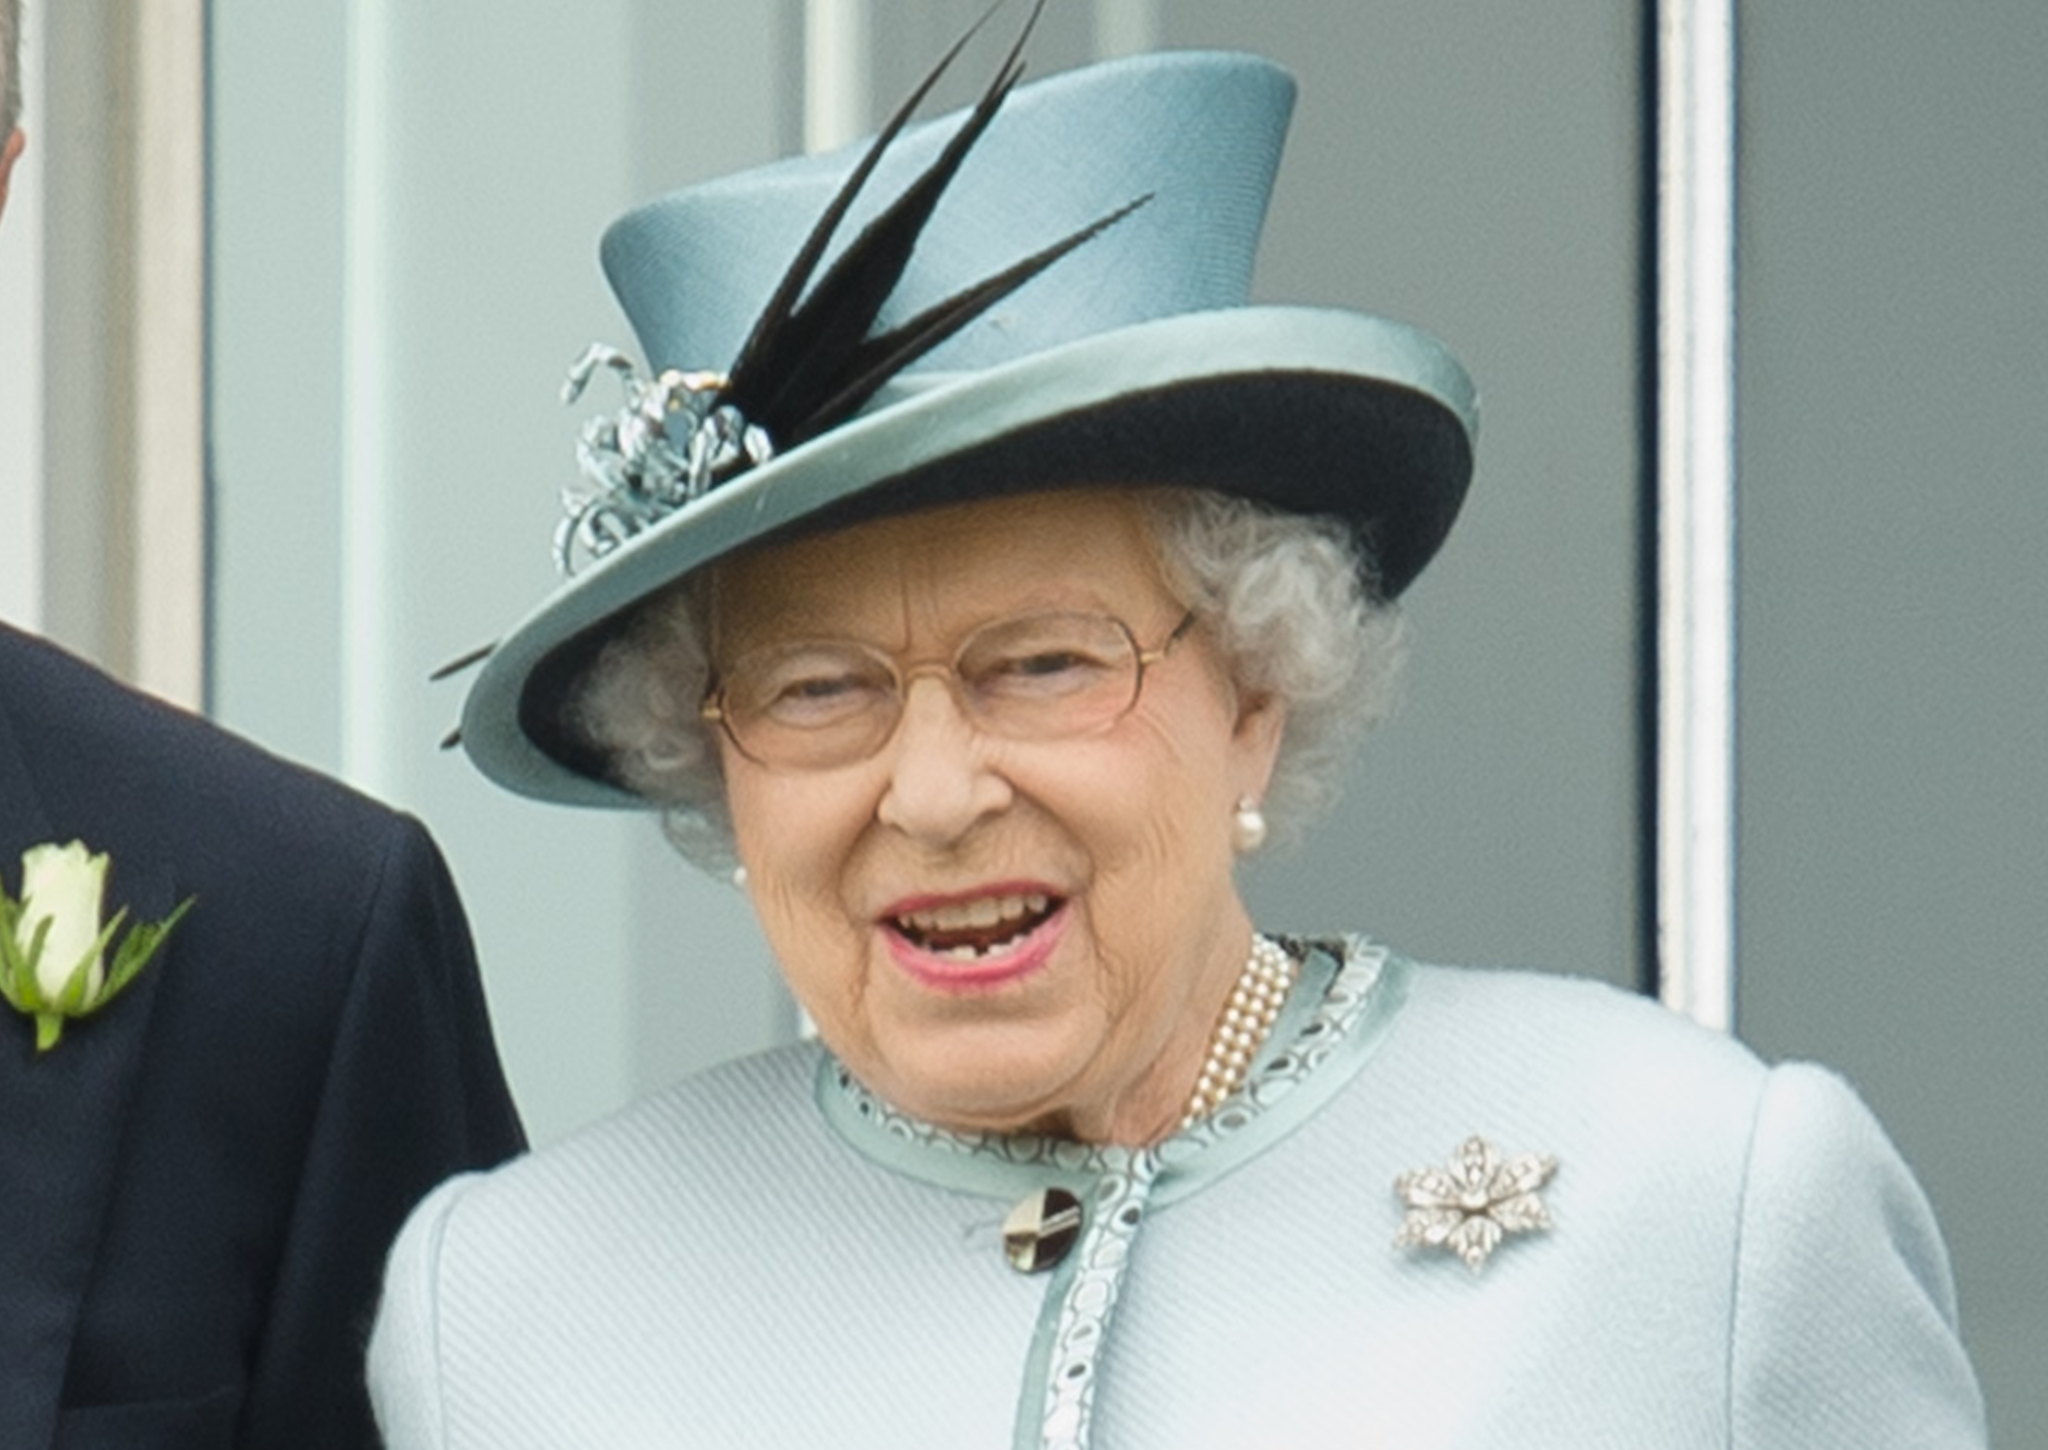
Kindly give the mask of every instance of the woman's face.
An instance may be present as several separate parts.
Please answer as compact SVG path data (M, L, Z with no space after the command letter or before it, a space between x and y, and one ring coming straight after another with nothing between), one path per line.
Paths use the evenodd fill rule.
M1012 741L977 730L938 674L913 673L896 730L871 758L825 769L787 770L760 764L722 741L731 812L749 891L783 971L826 1042L868 1086L908 1112L955 1128L1046 1129L1097 1141L1150 1142L1174 1126L1249 945L1250 926L1232 883L1231 821L1240 797L1262 797L1280 732L1276 709L1237 697L1200 623L1146 672L1136 706L1107 728L1076 738ZM714 659L724 665L759 647L825 639L858 641L894 657L900 667L952 661L962 639L993 620L1043 611L1094 612L1121 619L1143 649L1165 642L1187 613L1166 586L1135 503L1108 490L1030 495L890 519L755 552L720 566L713 586Z

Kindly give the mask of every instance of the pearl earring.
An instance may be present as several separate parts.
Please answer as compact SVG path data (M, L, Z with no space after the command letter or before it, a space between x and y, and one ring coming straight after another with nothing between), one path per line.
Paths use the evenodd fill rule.
M1236 805L1232 822L1231 843L1234 851L1240 855L1248 855L1259 850L1268 838L1268 824L1256 800L1250 796L1240 797Z
M736 865L731 872L731 882L734 887L743 891L746 889L749 880L747 868L743 865Z

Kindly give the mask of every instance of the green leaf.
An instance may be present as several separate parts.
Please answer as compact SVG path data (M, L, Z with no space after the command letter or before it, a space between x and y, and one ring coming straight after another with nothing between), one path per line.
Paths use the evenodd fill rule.
M49 1005L44 1000L36 972L51 924L51 919L47 917L40 921L25 953L21 958L21 974L16 984L22 996L23 1010L38 1011ZM14 939L10 933L10 945Z
M90 989L90 968L100 954L96 949L82 957L67 976L55 1000L46 1002L46 1008L73 1017L82 1016L91 1010Z
M186 897L167 918L158 923L138 923L123 940L108 971L99 1001L104 1002L123 989L148 963L166 942L172 932L196 901L196 897Z
M34 982L30 965L23 956L14 936L20 910L0 889L0 993L18 1012L32 1010L18 984L24 981Z

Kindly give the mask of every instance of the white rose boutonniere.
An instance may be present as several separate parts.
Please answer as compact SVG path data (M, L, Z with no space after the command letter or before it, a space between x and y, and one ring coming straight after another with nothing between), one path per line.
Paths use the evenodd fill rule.
M110 965L106 954L129 916L125 906L109 920L101 921L109 855L92 853L76 839L65 845L41 845L24 852L20 901L10 898L0 883L0 994L17 1010L35 1019L38 1051L46 1051L60 1041L65 1021L94 1013L129 984L155 954L194 901L189 897L161 922L134 924L114 949Z

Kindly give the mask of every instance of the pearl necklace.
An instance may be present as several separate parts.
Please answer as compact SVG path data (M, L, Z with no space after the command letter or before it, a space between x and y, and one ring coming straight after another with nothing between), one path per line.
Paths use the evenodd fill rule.
M1181 1126L1185 1130L1212 1112L1242 1086L1254 1056L1271 1031L1297 974L1297 965L1292 955L1277 942L1255 933L1250 952L1213 1035L1205 1062L1186 1106Z

